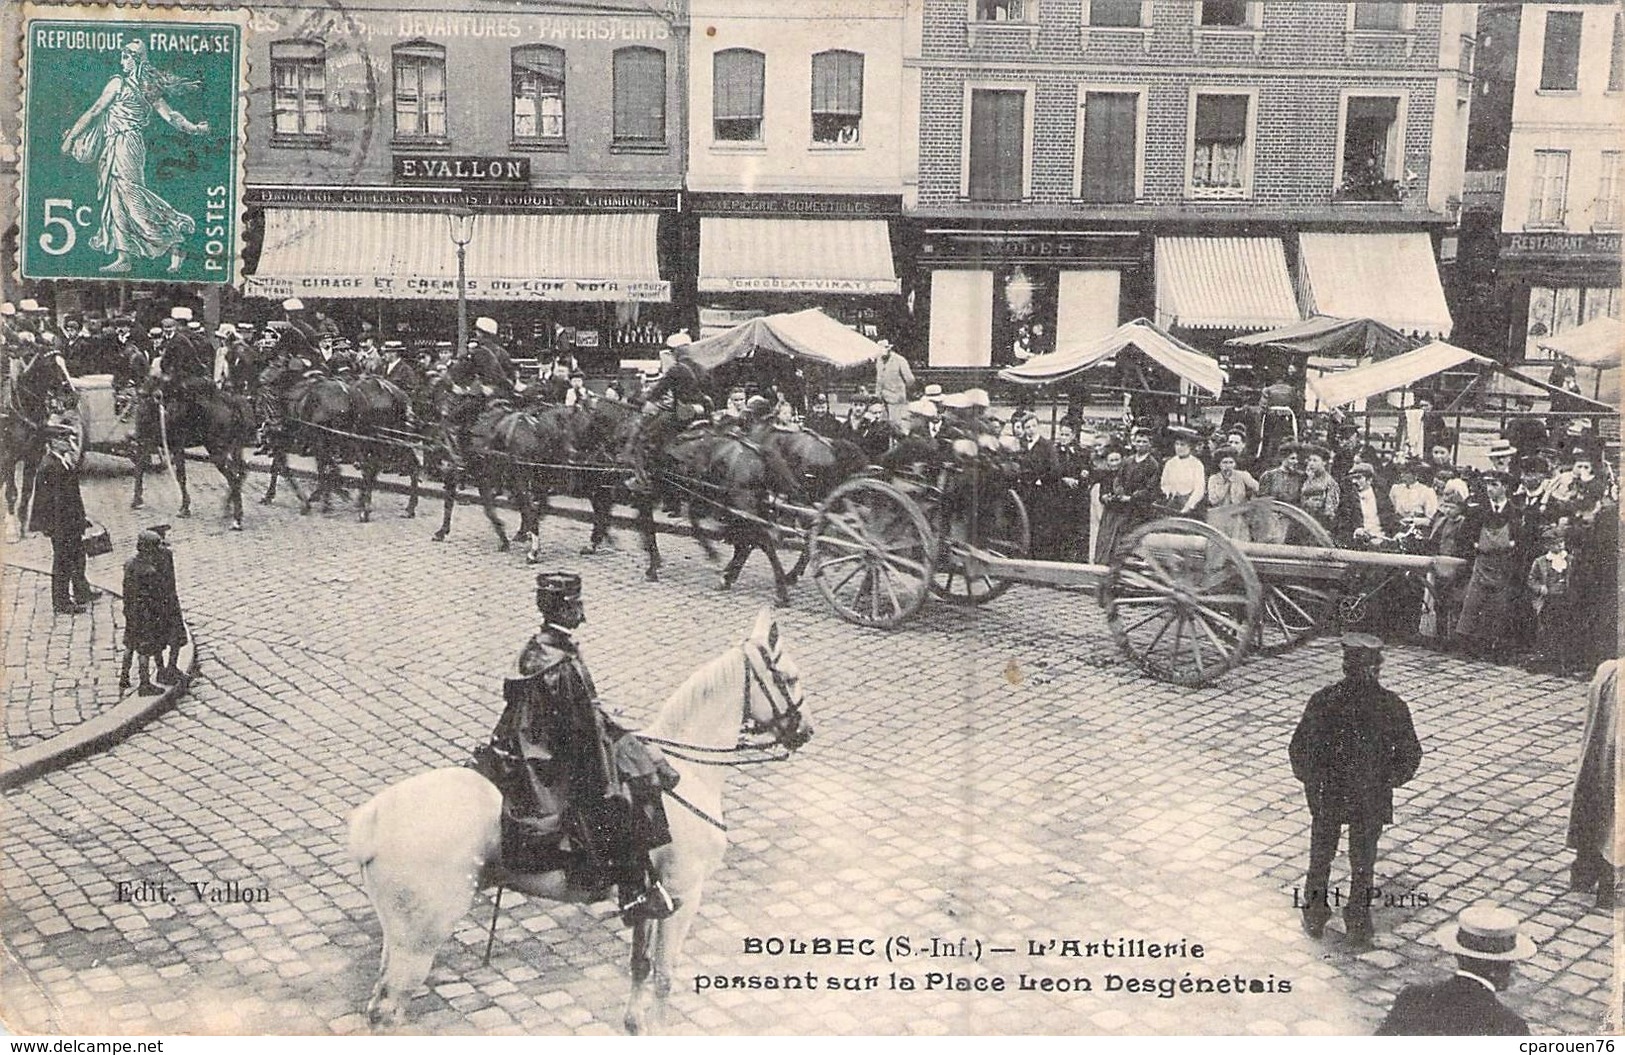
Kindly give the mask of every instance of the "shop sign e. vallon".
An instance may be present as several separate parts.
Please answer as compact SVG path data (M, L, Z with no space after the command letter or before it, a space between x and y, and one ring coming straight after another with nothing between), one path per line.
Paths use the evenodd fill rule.
M456 185L484 184L527 185L530 179L530 161L528 157L425 155L394 154L393 159L394 181L405 184Z
M281 275L246 276L243 286L243 295L276 299L292 297L371 298L414 300L454 300L457 296L456 278L427 276L341 275ZM466 297L471 300L515 300L589 302L669 302L671 290L669 281L610 279L572 279L481 276L466 279Z

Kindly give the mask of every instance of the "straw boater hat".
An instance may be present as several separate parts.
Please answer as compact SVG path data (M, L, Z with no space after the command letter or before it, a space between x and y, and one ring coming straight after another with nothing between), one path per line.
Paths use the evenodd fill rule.
M1535 955L1537 947L1533 940L1520 932L1520 920L1516 914L1491 901L1486 900L1475 903L1462 910L1455 922L1446 924L1435 932L1435 938L1444 949L1457 955L1480 960L1513 962L1529 959Z
M679 330L668 337L664 343L666 348L673 349L685 347L693 343L693 338L685 331Z
M943 398L943 390L941 385L932 383L926 386L923 393L923 397L928 400L939 401Z
M926 397L909 403L906 408L910 412L924 418L937 418L939 414L936 404Z
M284 311L292 312L304 310L305 307L301 300L295 297L290 297L282 302L281 306Z
M168 317L178 321L191 321L193 318L192 310L188 307L182 306L173 306Z
M1491 459L1510 458L1518 453L1518 449L1502 439L1491 446L1488 452L1488 457Z

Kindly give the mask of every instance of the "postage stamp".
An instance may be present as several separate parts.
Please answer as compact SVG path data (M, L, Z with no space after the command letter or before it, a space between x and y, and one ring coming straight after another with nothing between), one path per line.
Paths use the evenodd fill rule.
M231 11L48 5L24 5L22 177L19 246L24 279L136 279L221 284L232 282L239 257L244 54L242 17Z

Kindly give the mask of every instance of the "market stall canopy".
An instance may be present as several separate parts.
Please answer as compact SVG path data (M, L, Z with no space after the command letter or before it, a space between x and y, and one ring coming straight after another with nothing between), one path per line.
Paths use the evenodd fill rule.
M1600 315L1581 326L1538 341L1540 347L1570 359L1579 364L1599 369L1620 367L1622 354L1625 349L1625 324L1610 317Z
M1039 385L1060 381L1131 350L1137 351L1180 377L1214 395L1221 393L1226 374L1213 359L1142 318L1124 324L1105 336L1073 345L1060 347L1053 353L1035 357L1020 365L999 371L1001 378L1018 384Z
M1384 323L1368 318L1348 319L1318 315L1305 320L1260 333L1236 337L1225 342L1228 347L1271 347L1324 359L1387 359L1410 350L1418 344L1417 340L1405 336Z
M1421 347L1394 357L1323 377L1309 378L1308 385L1324 406L1335 407L1404 387L1467 362L1491 363L1488 358L1441 341L1433 341Z
M902 291L895 269L888 223L884 220L777 219L724 217L701 217L698 289L702 292L801 292L862 294L896 294Z
M808 309L793 313L783 313L755 318L722 333L697 341L678 350L677 355L707 371L762 350L813 361L842 369L855 368L874 361L884 352L880 345L816 309Z
M1300 285L1306 313L1348 318L1372 318L1400 331L1439 338L1449 337L1453 324L1439 276L1431 237L1423 231L1380 233L1300 232Z

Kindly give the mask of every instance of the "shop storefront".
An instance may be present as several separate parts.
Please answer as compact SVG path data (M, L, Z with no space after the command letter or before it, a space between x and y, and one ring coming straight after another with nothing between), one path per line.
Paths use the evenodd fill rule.
M1057 334L1069 341L1086 341L1109 333L1125 320L1143 314L1150 295L1147 239L1140 230L1086 230L1009 228L928 225L921 234L916 271L915 317L925 319L923 361L929 368L1004 368L1056 350Z
M697 260L696 305L702 332L711 332L758 315L817 308L870 337L896 340L903 290L895 262L894 229L902 208L899 197L883 195L745 194L695 192L687 195L685 228L692 259Z
M1601 315L1621 319L1621 235L1617 233L1527 233L1502 233L1498 270L1503 303L1508 304L1511 317L1509 349L1528 363L1553 364L1552 353L1541 347L1541 341L1575 328Z
M419 340L447 339L455 332L458 289L458 238L466 237L463 283L471 316L491 315L513 336L515 354L542 357L572 350L590 371L612 372L621 358L647 358L682 322L673 308L671 278L677 252L677 191L589 191L470 187L446 188L250 188L250 204L260 208L262 233L259 252L241 294L266 312L287 297L299 297L309 307ZM461 233L456 218L461 212L473 213Z

